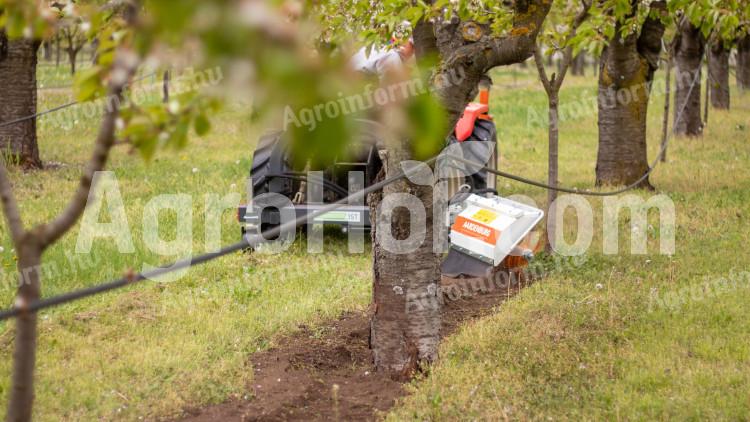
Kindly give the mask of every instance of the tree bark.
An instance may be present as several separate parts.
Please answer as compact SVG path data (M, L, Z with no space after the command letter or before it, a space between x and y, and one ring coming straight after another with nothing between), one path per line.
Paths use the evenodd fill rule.
M6 421L11 422L26 422L31 420L34 397L34 375L37 334L37 314L33 312L20 315L16 321L16 330L15 347L13 355L14 363L9 405ZM40 298L40 279L42 247L35 241L33 233L27 233L18 250L19 287L15 307L22 307Z
M456 18L450 21L435 23L435 33L441 62L433 77L434 92L446 109L448 127L453 127L462 113L467 103L476 96L478 83L485 74L494 67L519 63L531 57L534 51L537 35L550 9L552 2L547 0L524 0L514 2L513 23L509 35L501 37L494 36L489 26L468 22L462 22Z
M371 318L371 342L376 368L406 378L419 369L421 362L431 362L437 358L441 324L439 294L440 281L439 256L435 251L434 211L433 186L417 186L405 180L384 187L381 195L372 195L368 201L373 209L373 310ZM496 66L520 62L530 57L534 50L536 36L551 5L548 0L525 0L516 2L513 29L508 37L495 37L488 26L454 20L447 22L420 22L415 28L414 40L418 63L426 63L425 58L436 57L441 61L432 68L431 82L437 97L445 108L448 127L453 127L469 101L476 95L478 83L488 70ZM401 142L404 123L398 121L404 117L400 111L390 116L386 108L384 117L385 127L391 134L385 137L388 150L384 159L385 177L390 177L400 171L401 162L410 158L408 144ZM382 207L380 203L404 194L410 194L418 199L425 214L412 215L405 207ZM406 254L385 244L386 236L401 240L408 239L413 230L425 231L416 235L423 240Z
M622 39L620 23L617 25L614 38L602 53L599 72L598 109L599 145L596 169L596 185L628 185L634 183L646 173L649 167L647 159L646 125L647 111L651 84L658 65L664 26L659 19L653 17L646 20L640 34L632 34ZM666 6L664 1L652 2L651 7L663 11ZM647 177L640 183L640 187L652 187Z
M549 127L548 132L549 143L548 147L549 151L548 158L548 185L557 187L559 180L558 169L559 159L559 97L558 92L551 92L548 97L548 101L549 107L548 111L549 117ZM554 249L554 241L557 235L557 226L556 211L554 208L554 204L557 197L557 191L549 188L547 197L548 205L547 232L549 241L546 244L547 251L550 252Z
M116 58L112 72L122 72L125 77L120 80L110 81L108 89L109 98L116 98L111 107L107 107L97 136L92 155L86 166L74 195L61 214L49 223L39 225L29 231L25 230L4 162L0 161L0 200L13 242L18 254L19 286L14 308L24 311L34 301L40 298L41 257L44 250L54 243L75 224L78 219L84 212L92 184L94 174L104 168L115 141L116 120L119 115L123 89L132 76L138 63L133 63L130 59ZM31 420L34 395L34 374L37 331L37 316L35 312L26 312L19 316L16 322L12 385L6 420L14 422L26 422Z
M371 213L373 220L373 301L374 311L371 317L371 344L376 368L389 373L396 378L407 379L419 369L422 362L433 362L437 357L441 326L440 305L438 300L440 274L439 267L440 259L433 249L433 221L432 186L418 186L406 181L399 181L384 188L381 196L371 197L369 201L375 212ZM410 216L407 208L399 207L387 211L380 207L383 198L404 193L412 195L419 199L426 212L421 217ZM383 241L383 231L389 230L394 239L403 240L412 235L411 227L424 231L424 239L413 252L403 253ZM391 175L398 172L402 161L409 158L404 148L392 145L389 149L384 164L387 174Z
M67 52L68 52L68 54L70 66L71 75L75 75L76 74L76 70L77 60L78 51L77 49L69 48Z
M737 41L737 60L736 79L738 87L742 90L750 90L750 35L747 35Z
M730 109L729 73L729 57L730 53L729 49L725 48L723 42L717 41L710 47L709 72L709 83L711 100L711 104L714 108L721 109Z
M0 53L0 92L2 96L0 103L0 124L10 122L17 119L35 114L37 105L37 86L36 75L38 42L22 39L8 40L4 33L0 32L0 44L5 46ZM0 150L7 162L18 164L26 168L40 168L42 164L39 155L36 132L36 119L31 119L0 127Z
M43 56L45 61L51 61L52 57L52 46L50 41L47 41L43 42Z
M534 58L539 78L544 88L548 98L548 186L557 187L559 182L559 92L564 81L568 70L577 60L582 67L586 60L581 60L583 53L573 58L573 48L569 46L563 50L558 67L558 73L549 77L545 68L541 51L541 46L537 46L534 52ZM554 189L548 189L547 236L549 240L544 248L550 253L554 251L555 242L557 238L557 223L555 205L558 192ZM573 21L571 30L566 39L566 43L575 37L578 29L588 17L592 2L582 1L582 8L577 14Z
M436 64L439 60L439 53L436 42L433 23L421 19L415 26L413 33L414 46L415 50L415 56L418 64L424 68L430 68Z
M674 121L674 131L676 135L698 136L702 134L703 126L701 115L701 73L702 61L705 51L705 40L699 29L685 20L680 24L675 45L676 79Z

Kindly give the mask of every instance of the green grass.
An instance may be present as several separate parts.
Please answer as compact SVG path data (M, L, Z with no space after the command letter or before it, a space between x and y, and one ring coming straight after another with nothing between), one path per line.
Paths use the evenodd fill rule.
M715 279L748 270L750 231L750 177L745 169L750 162L750 118L750 95L733 92L733 112L712 111L703 139L674 139L669 151L670 161L656 170L651 180L658 190L675 201L677 214L676 255L658 255L658 241L649 238L649 255L629 255L628 225L622 227L619 255L603 255L601 225L595 225L594 238L584 265L576 269L563 268L513 298L489 317L465 327L441 346L441 360L431 368L430 377L412 383L411 393L389 416L389 420L448 420L746 420L750 414L750 320L750 279L715 294L703 293L705 283L715 287ZM495 95L500 115L503 166L510 171L543 180L546 168L544 130L525 128L524 109L545 105L545 96L538 88L523 93L499 90ZM561 179L566 185L592 186L596 147L596 115L561 124ZM655 95L650 106L649 124L650 158L657 153L663 97ZM577 99L582 92L593 92L593 78L574 78L566 82L561 103ZM657 300L685 290L690 292L677 306L658 306ZM543 193L512 183L509 192L524 193L543 203ZM596 221L601 221L600 201L593 201ZM645 199L653 193L638 192Z
M110 419L136 420L139 416L165 416L191 405L222 401L232 394L243 394L253 374L246 366L251 353L265 348L276 338L303 324L313 325L336 316L343 310L365 307L369 296L369 256L346 254L346 243L333 237L323 255L309 255L299 243L283 255L235 254L191 270L183 279L170 283L146 282L138 286L77 302L42 313L39 332L35 419L40 421ZM251 152L257 136L243 111L226 111L214 123L218 130L203 139L193 139L186 150L161 152L151 164L124 148L116 149L108 167L117 177L136 252L121 255L111 239L96 240L91 255L74 254L79 230L77 226L43 256L51 275L43 279L43 295L47 297L122 276L130 268L140 270L143 263L160 264L180 257L160 257L144 246L142 213L149 200L162 193L191 195L193 207L192 250L195 255L206 252L205 235L206 194L244 193ZM60 212L73 191L96 134L95 117L75 114L76 123L59 128L51 117L40 121L40 147L44 162L60 163L57 168L23 174L17 171L11 174L27 225L47 221ZM15 261L4 221L0 228L0 282L0 303L5 307L12 305ZM12 323L0 325L0 395L4 406L9 390L13 336ZM221 219L223 245L239 241L239 228L233 208L224 212ZM40 110L70 101L70 93L40 91ZM166 212L161 216L160 234L165 240L176 237L175 218ZM110 219L105 210L102 221Z
M652 291L661 295L703 283L703 276L727 276L748 262L749 173L750 95L733 94L733 112L713 112L703 140L675 139L669 151L670 161L656 170L651 183L674 200L677 208L677 252L673 257L658 255L658 241L649 237L649 256L629 255L629 226L621 225L620 255L602 255L600 201L593 201L597 223L591 248L580 267L556 271L499 308L495 314L468 326L447 340L429 378L413 382L412 393L388 416L392 419L476 420L517 419L744 419L750 412L750 351L747 344L749 286L718 295L699 296L675 308L653 307ZM370 254L348 255L342 238L332 237L321 255L308 255L302 242L281 255L235 254L191 270L185 278L171 283L150 282L41 313L35 416L37 420L133 419L171 415L186 407L214 403L243 393L252 376L247 359L301 324L314 325L335 317L343 310L364 308L370 300ZM59 271L43 280L45 298L122 275L128 269L166 260L148 250L143 241L142 212L148 201L160 193L186 193L193 201L192 252L205 252L205 193L242 192L257 131L248 122L248 113L231 107L215 120L213 133L202 139L194 138L184 151L163 151L149 165L125 148L115 151L109 166L118 179L136 252L120 255L112 240L97 240L90 258L70 268L68 254L75 252L78 226L45 254L45 262L57 264ZM72 122L59 127L55 116L40 121L40 146L44 162L62 163L58 168L12 176L27 224L46 221L58 213L73 190L96 133L97 118L82 112L67 115ZM530 68L497 71L492 108L498 126L504 170L541 180L546 178L546 127L528 124L529 106L544 116L547 101ZM564 184L584 188L593 185L596 154L596 114L588 114L561 124L560 178ZM4 224L0 228L0 304L12 304L15 262ZM0 325L0 397L7 402L13 337L12 325ZM562 95L562 105L595 92L595 77L567 79ZM649 153L652 158L658 149L662 98L655 95L650 106ZM504 194L521 193L543 204L547 192L512 182L500 181ZM70 92L41 90L40 110L70 101ZM236 242L238 233L232 209L222 215L222 242ZM166 240L176 235L175 219L165 212L159 232ZM40 68L40 80L65 86L64 79Z

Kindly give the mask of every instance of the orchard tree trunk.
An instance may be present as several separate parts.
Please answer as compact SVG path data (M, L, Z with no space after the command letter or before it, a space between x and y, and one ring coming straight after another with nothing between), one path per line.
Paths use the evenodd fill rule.
M599 145L596 169L596 185L628 185L634 183L646 173L649 167L647 153L646 131L647 109L654 73L658 66L664 26L659 19L649 18L644 24L640 35L633 34L621 39L621 27L617 25L614 38L602 53L599 72L598 109ZM652 2L651 7L663 11L666 7L664 1ZM651 188L647 178L640 183L641 187Z
M0 100L0 124L35 114L37 103L37 90L36 71L38 42L22 39L8 40L4 33L0 31L0 92L2 96ZM39 155L36 133L36 119L30 119L24 121L0 127L0 150L7 162L18 164L26 168L40 168L42 164Z
M723 42L717 41L712 45L709 53L711 57L708 61L708 83L711 93L711 106L724 110L729 109L729 49L725 48Z
M433 186L418 186L403 180L384 187L382 194L370 197L370 205L377 208L373 214L373 272L374 276L373 295L374 312L371 317L371 344L376 368L387 372L399 379L407 379L420 369L421 362L434 362L437 357L441 324L441 308L438 300L440 273L439 268L440 258L433 249ZM410 158L405 149L396 145L390 145L385 163L386 174L398 173L402 161ZM424 214L411 216L408 209L402 206L392 207L386 203L391 201L402 204L399 195L412 195L424 209ZM385 239L385 235L405 244L399 246ZM422 242L415 246L409 241L410 237ZM381 198L388 198L384 203Z
M16 318L13 364L12 385L9 392L8 409L5 421L14 422L29 422L32 418L32 407L34 399L34 374L37 334L37 312L29 312L29 306L39 299L42 264L41 258L43 251L51 246L73 227L85 210L95 174L104 169L111 149L115 143L116 121L120 112L119 105L122 100L122 92L126 83L132 76L138 63L117 58L114 63L113 73L122 72L123 78L109 81L107 95L115 100L112 106L105 109L103 119L96 140L91 158L87 163L74 194L61 213L47 223L38 224L29 230L25 228L22 217L4 161L0 161L0 201L8 233L13 242L18 257L19 283L14 308L22 312Z
M569 68L577 61L582 66L586 60L580 60L582 53L573 59L573 48L569 46L563 50L559 66L559 73L548 76L543 61L540 45L534 50L534 58L538 75L548 97L548 185L554 188L558 186L559 179L559 93ZM555 203L557 198L557 190L548 188L547 233L546 251L550 253L554 251L556 241L558 237ZM567 35L566 43L575 37L578 29L588 17L592 2L582 2L582 6L572 23L571 32Z
M80 50L69 48L67 52L68 54L70 66L71 75L75 75L76 73L77 58L78 52Z
M383 188L382 197L375 195L370 198L373 222L373 300L371 322L371 342L376 368L404 378L420 368L422 362L433 362L437 357L441 323L439 295L440 287L439 257L435 251L435 234L433 223L433 186L417 186L405 180ZM442 102L446 112L447 127L453 127L467 104L477 94L477 85L486 72L494 67L522 62L531 56L534 50L537 34L550 8L549 0L528 0L516 3L512 35L505 37L495 37L488 26L454 20L447 22L420 22L415 27L414 40L418 64L429 63L424 57L431 56L440 61L431 68L430 82L438 99ZM384 177L390 177L401 171L400 162L409 157L407 142L390 141L388 145ZM406 208L388 206L387 202L404 198L403 194L409 194L418 201L417 208L423 208L424 213L411 214ZM423 240L405 254L389 246L386 237L404 241L414 235ZM389 131L402 132L396 129L400 113L383 119Z
M50 41L46 41L44 42L43 43L43 54L44 60L48 62L51 61L52 57L52 46Z
M548 185L556 187L559 182L559 97L559 93L556 91L549 94L548 98L549 110L548 108L549 120L548 138L549 142L548 149ZM557 226L556 210L554 205L557 198L557 191L549 188L547 201L548 207L547 230L548 240L546 243L546 251L552 252L558 229Z
M680 24L675 43L676 81L674 119L674 131L676 135L701 136L703 129L703 125L701 117L701 73L702 61L705 51L705 40L700 30L685 20Z
M585 53L581 52L574 58L571 64L571 73L576 76L585 76L585 66L586 62Z
M60 36L56 37L54 41L55 43L55 66L58 67L60 66L61 56L61 42L59 37Z
M16 335L13 359L15 363L13 367L12 382L8 412L6 422L24 422L32 420L31 416L34 398L34 379L35 357L37 337L37 314L33 312L23 314L16 319ZM19 307L40 299L40 278L42 246L35 241L33 233L27 233L26 238L18 252L19 287L15 306Z
M738 87L742 90L750 90L750 35L747 35L737 41L737 61L736 78Z

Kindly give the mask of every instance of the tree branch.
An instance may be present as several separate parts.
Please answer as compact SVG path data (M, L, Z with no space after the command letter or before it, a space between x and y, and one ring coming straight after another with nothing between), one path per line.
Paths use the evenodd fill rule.
M432 22L421 19L415 26L413 33L413 37L415 50L415 54L418 65L428 64L428 66L438 59L438 53L437 43L434 31L434 26Z
M462 22L456 17L449 21L435 24L435 34L442 61L435 78L439 82L434 91L443 104L448 114L447 118L449 127L454 125L466 105L476 92L476 87L481 78L494 67L522 62L533 55L536 45L536 37L550 9L552 1L547 0L529 0L514 2L513 21L512 28L507 36L498 37L492 34L489 25L470 22Z
M74 196L65 209L55 220L38 228L41 238L42 247L45 248L52 244L71 228L82 214L86 206L89 193L95 173L104 169L109 156L109 153L115 142L115 136L116 121L119 115L119 106L122 99L122 92L137 68L137 61L132 53L127 52L119 55L114 65L108 89L108 98L117 98L117 101L107 101L104 115L95 144L93 153L87 165Z
M13 190L8 175L4 159L0 158L0 198L5 216L9 226L11 237L15 247L18 248L25 233L23 224L20 213L18 209L17 202L13 194Z
M662 44L662 40L664 32L664 25L659 19L649 16L644 23L641 32L637 42L637 51L647 60L650 67L654 70L659 67L659 57L661 53ZM662 13L667 13L666 1L653 1L650 6L651 12Z
M548 95L551 94L551 84L546 72L540 46L537 45L534 52L534 59L540 80L544 88Z
M572 24L570 33L567 35L565 44L568 44L576 35L578 29L588 17L590 9L592 5L592 0L581 0L582 8L577 15L576 15ZM553 88L558 92L565 78L567 72L573 59L572 46L567 46L563 53L563 60L561 64L560 73L553 82Z

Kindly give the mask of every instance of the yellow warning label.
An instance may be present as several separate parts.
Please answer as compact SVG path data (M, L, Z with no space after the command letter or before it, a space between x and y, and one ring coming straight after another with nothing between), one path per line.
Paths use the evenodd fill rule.
M495 220L499 215L495 213L486 209L481 209L472 216L472 219L484 223L490 223Z

